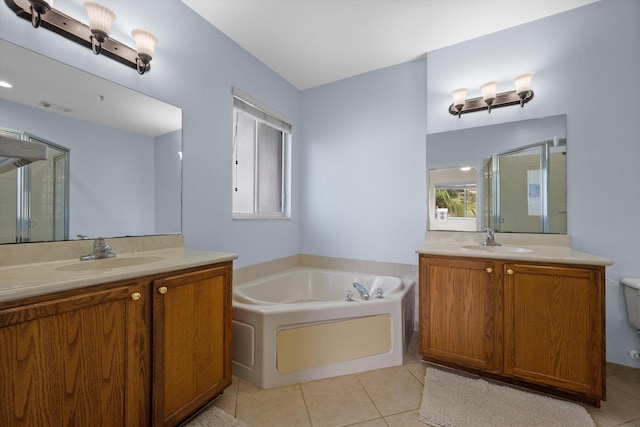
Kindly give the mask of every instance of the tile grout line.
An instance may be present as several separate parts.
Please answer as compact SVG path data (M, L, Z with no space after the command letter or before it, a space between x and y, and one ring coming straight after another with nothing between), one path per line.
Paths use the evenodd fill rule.
M301 385L301 383L298 383L297 385L300 391L303 401L309 422L310 426L314 427L313 426L313 422L310 415L309 408L307 403L307 399L305 398L305 394Z

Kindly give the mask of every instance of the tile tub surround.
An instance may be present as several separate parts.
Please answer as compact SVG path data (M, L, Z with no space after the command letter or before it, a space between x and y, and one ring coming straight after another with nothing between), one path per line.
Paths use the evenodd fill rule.
M495 250L491 247L486 247L479 244L485 239L485 233L475 232L458 232L426 231L424 246L415 250L419 254L425 254L449 256L455 256L522 261L609 266L614 264L611 260L579 251L571 248L569 235L555 234L498 233L495 234L495 241L502 245ZM527 250L526 252L501 252L500 249L519 248ZM470 249L469 247L478 248L478 250Z
M298 267L308 267L341 271L357 272L383 276L391 276L398 277L402 279L415 279L417 276L417 265L351 259L345 258L329 257L303 254L299 254L253 265L234 269L234 284L236 285L248 282L266 276Z
M237 259L237 255L232 253L205 251L185 249L182 245L182 235L158 236L106 239L106 243L112 247L117 256L115 260L139 257L159 257L155 262L116 268L102 268L80 271L63 271L58 268L79 263L79 257L92 251L93 240L86 240L59 242L35 243L0 245L0 258L2 262L0 269L0 302L13 300L60 291L178 270ZM88 266L93 262L102 262L98 261L83 261ZM5 260L14 261L10 263Z

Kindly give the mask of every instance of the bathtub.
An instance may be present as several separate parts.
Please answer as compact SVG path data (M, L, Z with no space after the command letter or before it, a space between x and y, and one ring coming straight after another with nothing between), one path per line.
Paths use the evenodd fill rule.
M235 286L233 292L232 316L233 374L238 377L262 388L268 388L393 366L401 365L413 330L414 320L415 280L403 280L399 278L300 267ZM359 282L370 294L370 300L363 300L352 284ZM346 301L348 291L354 301ZM383 298L375 297L381 289Z

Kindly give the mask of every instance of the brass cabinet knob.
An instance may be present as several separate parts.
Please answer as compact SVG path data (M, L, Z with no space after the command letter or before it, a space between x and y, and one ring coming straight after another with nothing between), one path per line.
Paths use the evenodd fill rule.
M163 287L165 286L158 288L158 292L161 294L166 294L168 290L167 287Z
M511 275L515 273L514 272L512 269L507 269L507 274Z
M488 273L492 273L493 271L494 270L490 267L487 267L485 271Z
M135 292L131 294L131 299L135 301L139 300L141 297L141 293L137 292Z

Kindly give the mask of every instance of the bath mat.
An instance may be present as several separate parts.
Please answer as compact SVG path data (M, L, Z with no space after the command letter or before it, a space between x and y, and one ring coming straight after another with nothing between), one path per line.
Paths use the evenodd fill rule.
M181 427L249 427L248 425L236 419L231 415L219 408L214 406L211 406L202 412Z
M510 387L498 385L481 379L470 378L434 368L428 367L426 372L422 403L419 412L419 421L437 427L493 427L497 426L540 427L558 426L569 427L595 427L593 420L584 407L574 403L524 391Z

